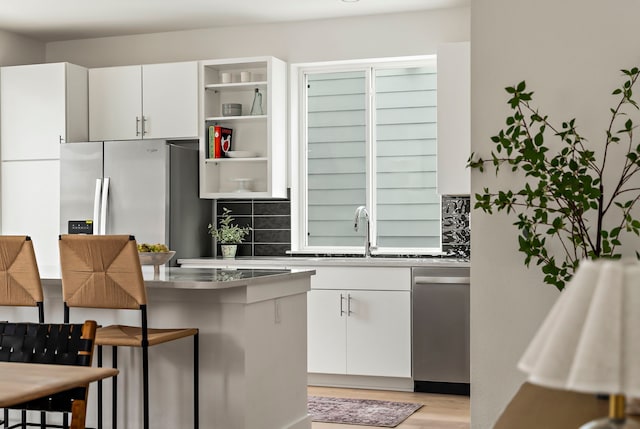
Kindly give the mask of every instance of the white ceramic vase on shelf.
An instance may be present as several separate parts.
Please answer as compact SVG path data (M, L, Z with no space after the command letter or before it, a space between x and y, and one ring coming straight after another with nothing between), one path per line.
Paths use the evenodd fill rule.
M236 255L237 249L237 245L235 244L221 244L222 255L223 259L234 259Z

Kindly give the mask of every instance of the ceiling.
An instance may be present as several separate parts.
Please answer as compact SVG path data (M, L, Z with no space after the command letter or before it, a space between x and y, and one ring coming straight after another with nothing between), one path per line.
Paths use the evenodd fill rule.
M470 5L470 0L361 0L357 1L329 0L54 0L15 0L0 2L0 29L27 36L45 42L99 37L172 31L211 27L297 21L394 13L465 6Z

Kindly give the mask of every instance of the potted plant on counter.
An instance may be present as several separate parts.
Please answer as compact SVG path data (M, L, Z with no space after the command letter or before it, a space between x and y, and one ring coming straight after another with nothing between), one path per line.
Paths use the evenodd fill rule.
M231 259L235 258L237 250L237 245L243 242L245 237L251 229L250 227L240 227L236 224L231 223L235 220L230 216L231 210L223 206L223 212L219 224L219 228L214 228L212 224L208 224L208 232L215 238L217 242L221 244L223 259Z

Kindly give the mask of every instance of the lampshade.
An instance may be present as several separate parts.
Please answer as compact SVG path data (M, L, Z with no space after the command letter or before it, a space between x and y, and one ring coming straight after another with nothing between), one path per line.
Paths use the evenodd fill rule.
M547 387L581 392L640 397L640 263L636 260L603 260L583 260L572 279L567 285L536 334L519 362L518 367L528 374L528 381Z
M584 392L622 394L640 397L640 262L633 260L583 260L577 271L560 296L519 362L519 368L529 374L529 382L554 388Z

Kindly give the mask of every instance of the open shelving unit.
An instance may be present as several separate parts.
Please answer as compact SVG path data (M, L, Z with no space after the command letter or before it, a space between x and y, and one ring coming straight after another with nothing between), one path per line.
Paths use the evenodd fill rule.
M286 198L286 63L274 57L254 57L237 59L204 61L200 63L201 112L200 161L200 198ZM209 158L209 127L217 125L233 130L231 150L251 152L254 156L246 158ZM237 116L223 116L222 105L227 103L238 103L242 105L242 114ZM256 89L262 94L263 115L250 115ZM250 72L251 81L240 82L240 72ZM231 75L231 82L222 82L222 73Z

